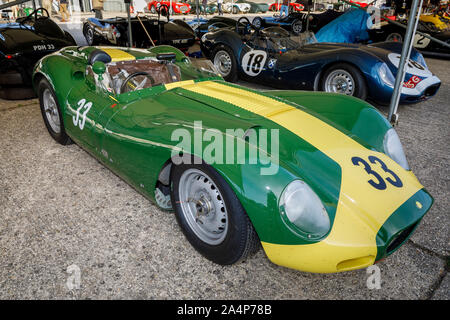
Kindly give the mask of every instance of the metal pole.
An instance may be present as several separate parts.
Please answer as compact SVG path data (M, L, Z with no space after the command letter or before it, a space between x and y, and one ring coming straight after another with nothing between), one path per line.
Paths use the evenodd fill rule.
M199 1L201 0L196 0L196 7L197 19L197 23L199 23Z
M130 2L128 2L127 1L126 6L127 13L128 25L129 46L131 49L133 41L132 40L132 30L131 23L130 6Z
M32 0L33 11L36 10L36 5L34 0Z
M419 0L413 0L412 4L406 32L401 54L394 86L394 90L391 99L389 109L388 120L392 123L390 124L396 125L398 121L397 111L401 93L401 89L403 85L405 74L405 66L409 58L412 46L413 37L417 28L423 0L420 0L420 6L418 4Z

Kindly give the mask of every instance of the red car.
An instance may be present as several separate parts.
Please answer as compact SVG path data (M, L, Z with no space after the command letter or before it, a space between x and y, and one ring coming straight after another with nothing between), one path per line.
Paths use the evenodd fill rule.
M172 1L172 5L171 9L172 9L170 13L186 14L190 13L191 7L189 4L180 2ZM148 8L150 12L155 13L156 13L157 8L163 4L168 6L166 7L170 7L170 1L152 1L148 3Z
M289 12L297 12L305 10L303 5L299 3L292 2L290 3L289 4ZM269 9L269 11L280 11L282 5L281 1L278 3L276 3L270 4Z

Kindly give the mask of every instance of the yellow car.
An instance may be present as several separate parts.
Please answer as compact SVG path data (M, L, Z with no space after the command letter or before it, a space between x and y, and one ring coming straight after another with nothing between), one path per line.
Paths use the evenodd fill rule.
M439 15L435 14L422 14L420 17L420 21L427 23L431 23L437 28L441 30L446 30L449 26L449 25L441 20Z

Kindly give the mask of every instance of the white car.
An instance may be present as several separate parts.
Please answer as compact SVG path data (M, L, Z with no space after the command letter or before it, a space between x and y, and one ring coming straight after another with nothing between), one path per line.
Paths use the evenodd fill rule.
M251 7L250 4L246 3L233 3L229 2L223 4L223 11L227 13L231 13L235 14L242 13L247 13L249 12Z

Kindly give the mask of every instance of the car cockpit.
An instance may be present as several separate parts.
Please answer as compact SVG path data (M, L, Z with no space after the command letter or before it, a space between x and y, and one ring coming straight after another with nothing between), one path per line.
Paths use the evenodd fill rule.
M89 54L88 59L88 69L87 73L93 76L96 80L96 84L112 94L120 94L169 83L180 81L181 77L180 68L172 62L176 57L175 53L161 53L156 55L156 59L152 58L137 59L123 51L116 49L105 49L107 50L96 49ZM112 59L110 55L107 51L117 54L123 53L118 58Z

